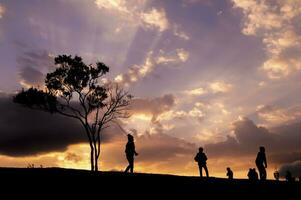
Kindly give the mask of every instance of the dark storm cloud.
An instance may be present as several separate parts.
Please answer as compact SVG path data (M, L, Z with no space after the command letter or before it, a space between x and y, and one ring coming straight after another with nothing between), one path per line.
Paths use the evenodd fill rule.
M23 156L32 155L54 151L65 151L68 145L85 142L88 142L83 128L80 123L75 120L55 114L51 114L41 111L34 110L26 108L12 102L12 96L0 94L0 154L12 156ZM105 131L103 137L103 142L111 141L119 131L112 128ZM114 135L109 134L113 131Z
M301 152L293 152L289 153L284 153L272 154L270 157L270 159L274 161L276 163L289 163L293 162L297 160L301 160Z
M29 85L35 86L33 85L38 85L42 86L44 82L44 74L42 73L38 70L34 68L30 67L22 67L19 72L20 80Z
M178 156L183 156L187 158L189 161L194 154L196 150L196 148L195 144L185 141L185 140L174 137L161 133L157 134L152 134L154 135L147 134L137 137L137 147L139 147L139 151L143 157L139 158L139 161L144 162L154 162L169 161Z
M301 160L299 160L292 163L286 164L285 164L281 166L279 171L281 176L285 176L287 171L290 171L291 172L293 177L301 177Z
M238 121L234 123L234 136L228 136L226 140L222 142L211 144L206 145L206 149L212 156L219 157L225 156L232 157L248 156L252 155L256 156L257 151L259 146L266 146L267 155L272 162L281 163L288 161L294 161L299 159L301 154L301 132L300 134L301 127L301 123L295 123L290 125L278 127L274 128L272 132L263 127L258 127L250 120L246 118L245 119Z

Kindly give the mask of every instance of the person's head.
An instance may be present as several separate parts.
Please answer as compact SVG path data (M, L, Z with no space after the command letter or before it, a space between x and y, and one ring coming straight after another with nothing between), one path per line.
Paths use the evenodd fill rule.
M230 171L231 170L230 167L227 167L227 171Z
M203 153L201 152L203 152L203 147L199 147L199 152Z
M133 142L134 141L134 137L130 134L128 134L127 137L128 137L128 141Z
M260 145L259 151L260 149L260 152L264 153L265 151L265 147L261 146Z

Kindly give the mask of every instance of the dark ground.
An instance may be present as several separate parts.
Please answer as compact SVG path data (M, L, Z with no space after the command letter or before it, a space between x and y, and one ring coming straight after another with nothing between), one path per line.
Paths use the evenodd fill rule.
M89 171L57 168L45 168L41 169L37 168L32 169L10 168L0 168L1 193L12 197L16 195L28 198L51 199L56 198L60 199L64 196L75 197L83 196L87 198L92 194L98 196L96 199L108 199L100 197L117 197L127 199L131 197L139 199L148 199L151 197L188 197L184 199L202 199L202 197L221 197L224 199L231 197L234 199L261 199L261 197L266 196L270 199L277 199L284 196L288 199L292 197L299 199L301 191L301 182L290 183L279 181L252 182L244 179L237 179L230 181L226 179L218 178L208 178L201 179L198 177L188 177L167 175L149 174L126 174L118 172L103 172L93 173Z

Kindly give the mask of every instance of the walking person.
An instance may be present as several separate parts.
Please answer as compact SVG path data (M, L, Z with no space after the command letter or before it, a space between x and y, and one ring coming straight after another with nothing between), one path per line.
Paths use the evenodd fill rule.
M126 145L125 154L126 152L126 157L128 161L129 164L126 169L125 172L126 173L130 170L131 173L135 172L134 171L134 156L138 156L138 154L135 150L134 137L130 134L128 134L127 137L128 137L128 141Z

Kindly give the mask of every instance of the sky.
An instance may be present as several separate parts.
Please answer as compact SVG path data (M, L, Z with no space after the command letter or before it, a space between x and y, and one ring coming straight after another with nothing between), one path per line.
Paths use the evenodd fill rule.
M140 154L136 160L136 170L142 172L187 175L198 175L198 168L193 159L199 147L203 146L208 158L209 173L213 176L226 177L226 167L232 167L235 177L245 177L249 168L256 167L254 162L259 146L265 145L268 161L268 178L273 179L273 172L277 169L284 173L289 168L295 176L301 176L301 94L299 90L301 82L301 1L297 0L101 0L0 0L0 166L26 167L30 163L40 166L89 169L89 147L81 126L77 122L67 118L27 109L12 103L12 96L22 88L43 87L45 75L55 69L54 56L62 54L81 56L87 64L102 61L110 67L110 72L107 78L119 83L135 97L132 102L131 117L122 122L124 129L135 134L136 148ZM124 151L126 138L117 126L105 130L100 161L101 170L123 170L126 166Z

